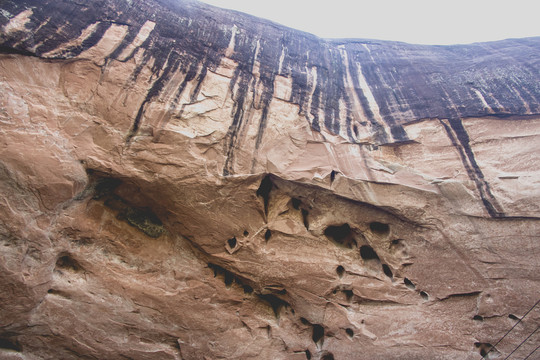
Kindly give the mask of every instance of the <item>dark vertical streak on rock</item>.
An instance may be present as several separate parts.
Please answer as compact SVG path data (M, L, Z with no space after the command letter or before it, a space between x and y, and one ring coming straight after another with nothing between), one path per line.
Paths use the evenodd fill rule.
M140 126L140 123L144 114L147 103L151 101L155 97L159 94L166 82L169 78L170 74L175 72L179 65L178 56L176 52L172 51L168 55L166 60L162 60L163 62L167 61L168 63L166 67L164 68L162 73L153 84L150 90L141 104L138 110L137 114L135 118L132 126L126 138L126 145L129 145L132 139L136 134ZM157 73L161 68L162 66L153 68Z
M353 82L354 90L359 99L361 105L370 123L373 134L374 139L379 143L388 143L388 137L385 131L383 126L377 122L373 113L371 109L368 101L360 85L360 82L358 76L358 72L359 70L357 66L356 61L354 61L352 56L349 56L349 66L351 78Z
M495 218L504 217L505 215L493 194L492 193L489 185L485 179L483 174L475 159L474 154L470 145L470 139L462 123L461 119L448 119L449 126L444 121L440 121L448 135L450 140L459 153L460 157L469 177L475 184L478 190L480 197L485 208L490 216Z
M239 66L235 71L230 84L230 89L234 103L232 111L232 122L226 134L226 159L223 170L223 175L226 176L231 175L233 171L234 151L236 140L242 124L244 115L244 103L245 103L249 80L248 75L241 71ZM238 88L235 93L234 89L238 80Z

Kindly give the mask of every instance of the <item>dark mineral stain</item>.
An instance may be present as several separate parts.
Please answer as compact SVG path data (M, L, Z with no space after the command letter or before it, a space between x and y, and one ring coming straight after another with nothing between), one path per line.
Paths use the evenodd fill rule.
M506 215L501 211L497 209L501 208L491 191L489 184L485 179L483 173L477 163L474 154L470 145L470 140L461 120L462 119L448 119L449 126L441 119L441 123L445 129L452 143L459 153L463 164L469 177L475 184L477 188L483 204L486 210L491 217L503 217Z

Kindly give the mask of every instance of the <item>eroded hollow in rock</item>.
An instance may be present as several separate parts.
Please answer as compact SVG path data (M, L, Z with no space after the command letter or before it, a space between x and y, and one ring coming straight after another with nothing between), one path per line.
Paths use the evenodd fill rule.
M105 174L88 169L87 172L93 185L90 185L88 189L82 192L93 191L92 199L98 201L102 201L105 206L117 213L117 219L127 222L131 226L142 232L148 236L154 238L160 237L165 231L162 221L148 206L136 206L126 199L134 193L140 195L141 191L136 185L130 184L118 179L109 177ZM119 196L119 190L124 190L131 189L127 192Z
M258 297L263 300L269 305L270 305L273 311L276 318L279 319L280 315L281 309L285 307L290 307L290 304L287 302L272 294L258 294Z
M484 320L483 316L479 315L475 315L473 318L473 320L478 321L482 321Z
M345 271L344 267L340 265L336 268L336 272L340 278L344 276L343 275Z
M353 297L354 293L353 294L353 290L347 289L348 290L343 290L341 291L345 294L347 301L351 301Z
M429 296L427 292L423 291L420 291L420 295L422 298L422 299L426 301L429 300Z
M74 272L77 272L83 270L82 266L69 254L64 253L57 259L56 264L56 269L59 270L66 270Z
M10 350L13 351L20 352L22 351L22 347L19 342L15 339L4 337L0 337L0 349Z
M390 268L387 264L383 264L382 267L384 274L390 278L391 279L393 279L393 274Z
M265 241L268 242L272 235L272 233L270 229L267 229L264 235Z
M325 229L324 234L335 243L344 246L348 248L352 248L358 246L353 236L351 228L349 224L346 223L341 225L333 225L329 226Z
M309 212L305 209L302 208L301 211L302 218L304 226L305 226L306 230L309 230L309 223L308 218Z
M409 279L405 277L404 279L404 283L407 288L414 290L416 287L413 282L409 280Z
M477 342L474 344L479 350L480 354L482 358L491 359L499 358L500 356L500 352L490 343Z
M360 247L360 254L363 260L379 260L379 258L377 254L373 248L371 246L367 245L364 245Z
M236 237L235 237L228 239L227 242L228 245L231 250L233 250L235 249L237 245L237 241Z
M268 213L269 196L272 189L273 185L270 175L266 175L262 180L258 189L256 193L257 196L259 196L263 198L264 208L265 214L269 214Z
M332 353L327 352L319 359L324 360L334 360L334 357Z
M349 338L353 338L354 337L354 333L352 329L350 328L348 328L345 330L347 335Z
M317 324L313 324L312 327L312 339L315 344L322 346L322 345L324 341L324 329L321 325Z
M390 231L390 229L389 225L384 223L378 222L371 222L369 226L370 226L370 230L375 234L383 236L384 235L388 235Z

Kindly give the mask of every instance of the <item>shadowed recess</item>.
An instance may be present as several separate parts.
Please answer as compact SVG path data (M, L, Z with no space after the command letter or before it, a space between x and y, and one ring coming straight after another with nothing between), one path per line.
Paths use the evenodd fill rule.
M261 197L263 198L265 215L266 214L268 214L269 195L272 189L273 185L270 175L268 173L262 180L258 189L257 190L256 195Z
M373 248L371 246L367 245L364 245L360 247L360 254L363 260L379 260L379 258L377 254Z
M344 246L348 248L352 248L358 246L353 236L351 228L349 224L346 223L341 225L333 225L329 226L325 229L324 234L334 242L340 245Z

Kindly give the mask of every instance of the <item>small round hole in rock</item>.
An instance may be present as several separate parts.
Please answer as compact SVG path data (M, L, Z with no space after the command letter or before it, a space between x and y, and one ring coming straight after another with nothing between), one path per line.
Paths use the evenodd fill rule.
M243 234L245 237L249 235L249 233L246 229L243 233Z
M393 274L390 268L387 264L383 264L382 267L384 274L390 278L391 279L393 279Z
M340 265L336 268L336 272L340 278L342 277L345 271L344 267Z
M307 348L305 351L306 359L309 360L310 360L312 356L311 357L311 353Z
M227 240L227 242L230 248L233 249L236 247L237 243L237 241L236 237L234 237L232 238Z
M378 222L373 222L368 226L370 226L370 230L374 233L378 235L386 235L389 233L390 229L388 224L386 224Z
M513 314L509 314L508 317L509 318L513 320L519 320L519 318Z
M249 285L244 285L243 287L244 293L249 294L253 293L253 288Z
M483 316L479 315L475 315L473 318L473 320L478 321L482 321L484 320Z
M324 354L321 358L321 360L333 360L335 359L332 353L328 353Z
M271 238L272 234L271 230L267 229L269 230L266 230L264 237L265 237L265 241L267 241Z
M414 283L407 278L404 278L404 284L405 284L407 288L412 289L414 290L416 286L415 287Z
M294 209L299 210L299 205L300 207L301 202L300 200L296 198L292 198L291 201L292 205Z
M427 301L428 299L429 301L429 295L424 291L420 291L420 295L423 299Z
M368 245L362 245L360 249L360 254L363 260L379 260L379 258L378 256L372 247Z
M351 328L347 328L346 330L346 334L347 334L349 338L353 338L354 334L353 330Z

